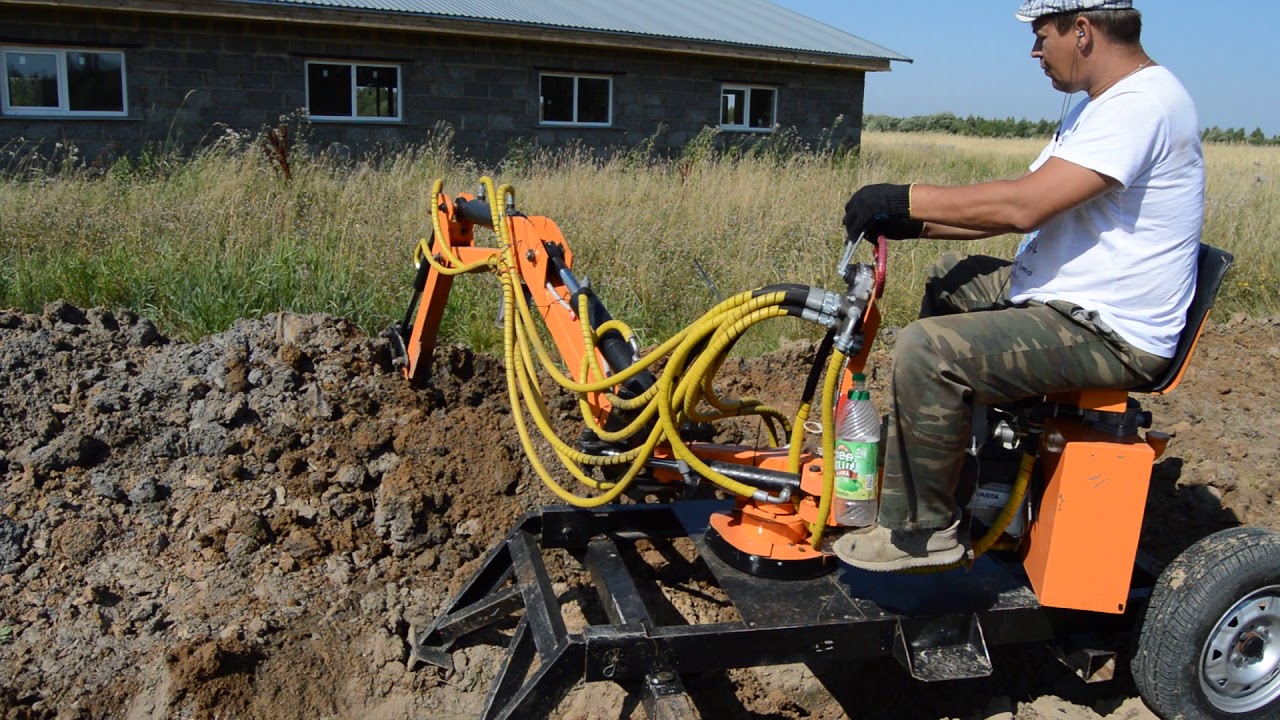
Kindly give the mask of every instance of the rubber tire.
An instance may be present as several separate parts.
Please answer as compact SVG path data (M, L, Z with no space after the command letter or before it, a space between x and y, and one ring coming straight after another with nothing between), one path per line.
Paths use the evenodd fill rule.
M1265 529L1241 527L1221 531L1203 539L1185 550L1160 574L1142 622L1137 650L1131 661L1132 674L1143 701L1160 717L1169 720L1254 720L1280 718L1280 699L1248 713L1228 713L1211 706L1200 685L1201 655L1210 632L1228 610L1251 593L1268 586L1280 584L1280 535Z

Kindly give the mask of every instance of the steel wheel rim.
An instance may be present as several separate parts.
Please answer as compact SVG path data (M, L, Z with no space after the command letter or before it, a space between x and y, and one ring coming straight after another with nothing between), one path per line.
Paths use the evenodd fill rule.
M1210 704L1220 711L1232 713L1250 712L1266 706L1280 695L1280 585L1273 585L1258 590L1239 600L1220 618L1211 631L1202 650L1199 675L1201 688Z

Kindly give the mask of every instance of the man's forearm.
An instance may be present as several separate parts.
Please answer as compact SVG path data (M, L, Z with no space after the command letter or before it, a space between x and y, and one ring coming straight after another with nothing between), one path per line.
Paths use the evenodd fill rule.
M1027 232L1034 229L1043 220L1031 204L1020 198L1017 183L1010 181L994 181L959 187L947 187L928 185L914 185L911 190L911 217L926 222L926 237L942 239L978 239L1006 233Z
M960 230L983 233L987 236L1009 233L1023 233L1035 230L1056 215L1101 195L1110 189L1119 186L1118 182L1098 172L1052 156L1038 169L1014 180L997 180L964 186L950 187L931 185L912 185L910 192L910 215L912 219ZM966 239L976 236L960 233L955 239Z
M921 237L927 239L952 240L982 240L1002 233L966 229L933 222L925 222L923 233Z

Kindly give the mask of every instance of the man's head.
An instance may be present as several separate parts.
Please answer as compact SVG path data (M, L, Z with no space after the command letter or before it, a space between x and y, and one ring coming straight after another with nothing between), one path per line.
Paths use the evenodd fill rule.
M1109 71L1105 65L1118 54L1128 54L1140 50L1141 14L1133 8L1131 0L1024 0L1016 13L1018 20L1031 23L1036 39L1031 56L1037 59L1057 90L1075 92L1088 89L1099 79L1095 70L1106 76Z
M1140 43L1141 25L1141 13L1133 8L1132 0L1024 0L1016 12L1015 17L1022 22L1037 23L1041 21L1052 22L1060 34L1070 33L1077 24L1077 19L1082 17L1088 20L1093 27L1107 35L1113 43L1129 45Z

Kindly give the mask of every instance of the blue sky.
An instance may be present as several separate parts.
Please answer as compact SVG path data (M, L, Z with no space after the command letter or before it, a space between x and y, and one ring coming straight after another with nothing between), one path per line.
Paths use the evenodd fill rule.
M771 1L912 58L914 63L893 63L893 72L868 74L866 112L906 116L949 111L961 115L1058 119L1063 101L1029 55L1033 37L1029 27L1013 18L1019 0L771 0ZM1275 45L1280 42L1280 3L1275 0L1220 0L1213 2L1182 0L1135 0L1135 6L1144 12L1144 46L1151 56L1177 74L1196 102L1202 126L1262 128L1268 136L1280 135L1280 59Z

